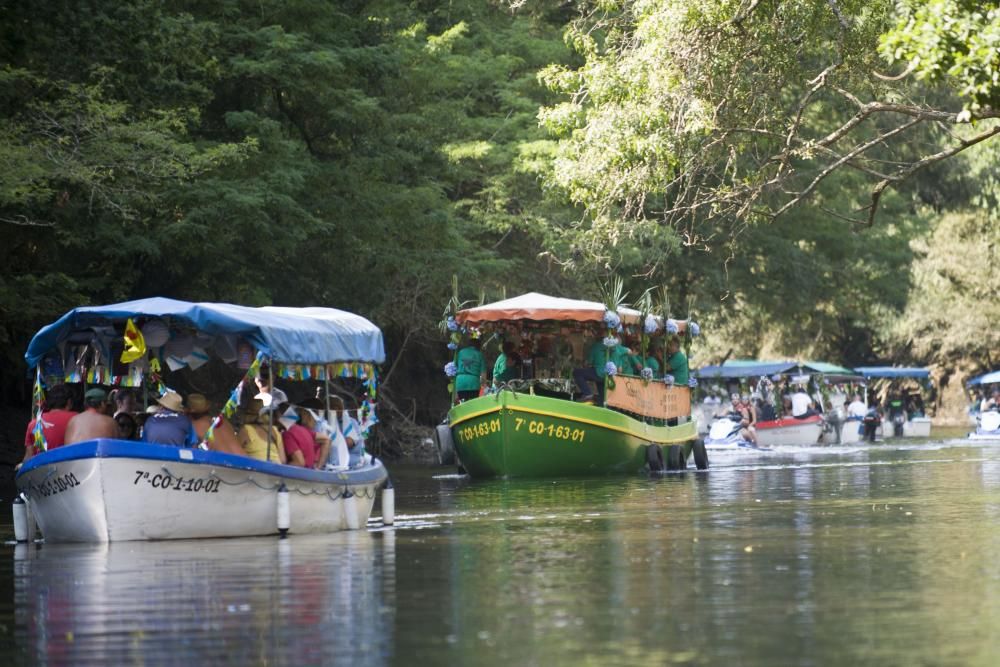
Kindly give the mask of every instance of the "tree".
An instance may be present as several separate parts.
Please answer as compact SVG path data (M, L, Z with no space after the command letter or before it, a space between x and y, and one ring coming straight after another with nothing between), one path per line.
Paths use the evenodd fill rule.
M938 67L954 61L956 74L981 83L995 81L996 49L970 44L967 58L947 44L964 44L968 35L952 22L935 23L914 3L902 3L896 16L891 2L839 1L716 0L694 4L677 0L601 2L572 26L569 36L587 61L578 69L552 67L545 80L569 100L544 110L543 120L562 140L552 179L590 212L592 230L606 239L647 234L650 227L668 226L682 244L707 247L719 235L736 235L749 224L772 221L811 197L830 175L845 168L859 172L869 184L866 199L823 208L827 214L855 224L872 225L884 191L903 182L919 170L1000 133L1000 110L990 106L993 97L967 85L952 89L971 101L964 110L948 87L953 81L942 72L916 83L909 77L882 74L888 49L892 59L918 59L922 41L943 37ZM957 12L972 15L969 25L996 23L996 11L979 18L971 3L950 3ZM944 83L945 90L928 89L930 83Z

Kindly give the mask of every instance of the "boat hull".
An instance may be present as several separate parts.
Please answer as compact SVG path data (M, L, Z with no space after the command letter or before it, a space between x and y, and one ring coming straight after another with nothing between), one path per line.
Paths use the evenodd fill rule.
M863 422L857 419L851 419L845 421L840 424L840 432L838 441L835 424L831 423L823 430L822 439L823 444L835 445L838 444L853 444L863 441Z
M819 444L823 429L823 422L820 416L812 416L804 419L787 418L771 421L760 421L755 426L757 435L758 445L762 447L805 446Z
M647 444L680 445L685 462L690 455L693 441L697 434L695 424L691 421L675 426L655 426L609 409L565 400L506 391L460 403L448 413L455 450L462 465L471 477L549 477L594 475L638 472L645 466Z
M916 437L929 438L931 433L931 419L924 417L919 417L911 419L904 423L904 437Z
M349 524L365 526L377 493L388 477L380 462L354 471L322 472L274 464L222 453L124 441L101 439L55 449L32 458L17 475L17 487L26 496L46 542L95 542L253 536L277 533L278 490L283 484L288 493L291 533L323 533L346 529ZM348 520L347 511L355 511L357 524ZM346 502L344 493L349 490L355 499Z
M980 414L977 420L977 428L975 432L969 434L968 439L974 441L991 441L1000 442L1000 414L996 411L988 411Z

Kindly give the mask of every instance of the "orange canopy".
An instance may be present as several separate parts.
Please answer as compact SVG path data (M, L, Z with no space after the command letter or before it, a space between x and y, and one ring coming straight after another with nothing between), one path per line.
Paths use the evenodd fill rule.
M548 320L602 323L606 310L605 305L599 302L561 298L533 292L481 306L462 310L457 313L456 320L460 324L477 325L488 322L515 321L521 320L542 321ZM619 308L618 314L624 324L640 324L640 312L631 308ZM677 320L679 329L682 333L686 327L686 322Z

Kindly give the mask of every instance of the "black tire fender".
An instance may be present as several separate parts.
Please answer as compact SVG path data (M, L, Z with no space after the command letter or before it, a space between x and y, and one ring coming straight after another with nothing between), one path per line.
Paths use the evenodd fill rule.
M456 457L451 429L449 424L443 423L435 427L434 438L439 457L439 461L441 465L453 465L456 461Z
M695 439L692 443L692 451L695 463L698 470L705 470L709 468L709 461L707 451L703 439Z
M660 446L654 443L650 443L646 449L646 462L651 472L661 472L664 468L664 459L662 450Z

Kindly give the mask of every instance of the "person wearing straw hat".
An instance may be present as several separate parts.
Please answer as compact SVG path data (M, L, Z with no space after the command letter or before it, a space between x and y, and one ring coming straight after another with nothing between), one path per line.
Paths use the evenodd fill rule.
M143 428L142 440L146 442L183 447L192 447L198 444L199 440L190 419L184 411L183 400L180 394L175 391L168 389L157 401L161 409L148 417Z
M116 422L107 414L108 396L105 390L95 387L88 390L84 396L85 410L68 421L65 434L65 444L67 445L98 438L116 438L118 434L118 428Z
M266 460L276 463L286 464L287 460L281 434L275 423L270 426L270 447L268 443L268 434L269 416L273 412L272 407L265 407L260 399L252 399L246 406L244 414L244 423L237 435L237 440L244 450L244 455L259 460Z
M203 394L193 393L187 396L187 412L199 442L205 441L206 434L215 417L212 413L212 404ZM210 450L239 455L245 455L245 450L239 445L234 427L224 415L220 415L220 420L213 431L213 440L207 443Z

